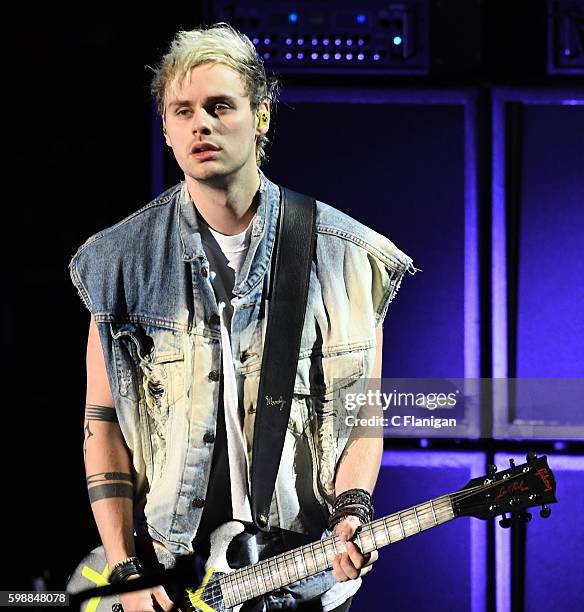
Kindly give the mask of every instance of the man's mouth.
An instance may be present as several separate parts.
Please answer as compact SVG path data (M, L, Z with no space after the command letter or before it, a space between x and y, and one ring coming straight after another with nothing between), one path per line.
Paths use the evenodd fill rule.
M201 142L203 143L198 143L193 146L190 153L195 154L202 153L208 151L218 151L219 147L211 143L207 142Z

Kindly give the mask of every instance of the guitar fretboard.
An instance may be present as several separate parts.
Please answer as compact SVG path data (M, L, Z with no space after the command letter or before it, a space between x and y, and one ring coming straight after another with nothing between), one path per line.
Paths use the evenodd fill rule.
M226 607L229 608L332 567L335 555L346 550L344 542L337 536L330 536L322 540L311 543L222 576L219 582ZM451 520L455 517L452 501L449 494L430 501L384 517L361 526L356 536L352 539L364 554L404 539Z

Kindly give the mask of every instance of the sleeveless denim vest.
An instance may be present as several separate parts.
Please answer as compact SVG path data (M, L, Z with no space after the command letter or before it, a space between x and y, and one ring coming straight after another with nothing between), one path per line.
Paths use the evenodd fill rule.
M222 362L218 308L209 277L208 263L199 234L195 207L182 181L121 222L90 237L73 256L69 266L71 278L83 302L96 320L121 431L130 450L135 474L135 521L175 554L192 553L191 545L202 515L212 458ZM319 539L326 528L333 498L335 470L350 432L341 419L343 394L358 391L371 375L376 351L375 328L383 319L406 271L414 272L411 259L386 238L330 206L317 201L317 237L290 418L270 512L270 524ZM280 201L280 189L260 172L262 184L248 252L239 276L235 279L231 336L232 354L244 416L243 426L249 465L252 461L253 429L267 311L266 297Z

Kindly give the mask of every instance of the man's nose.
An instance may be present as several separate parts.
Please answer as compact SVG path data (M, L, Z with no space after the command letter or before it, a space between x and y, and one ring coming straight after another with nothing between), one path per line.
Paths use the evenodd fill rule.
M192 130L195 134L195 132L207 134L210 133L210 122L211 118L209 114L204 108L200 107L194 111L193 115L192 124Z

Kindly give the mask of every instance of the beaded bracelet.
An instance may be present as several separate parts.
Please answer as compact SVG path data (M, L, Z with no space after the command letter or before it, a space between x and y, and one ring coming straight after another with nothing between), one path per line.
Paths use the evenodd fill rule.
M144 570L143 566L138 557L133 556L115 565L110 574L108 579L111 584L124 581L127 578L134 575L142 574Z

